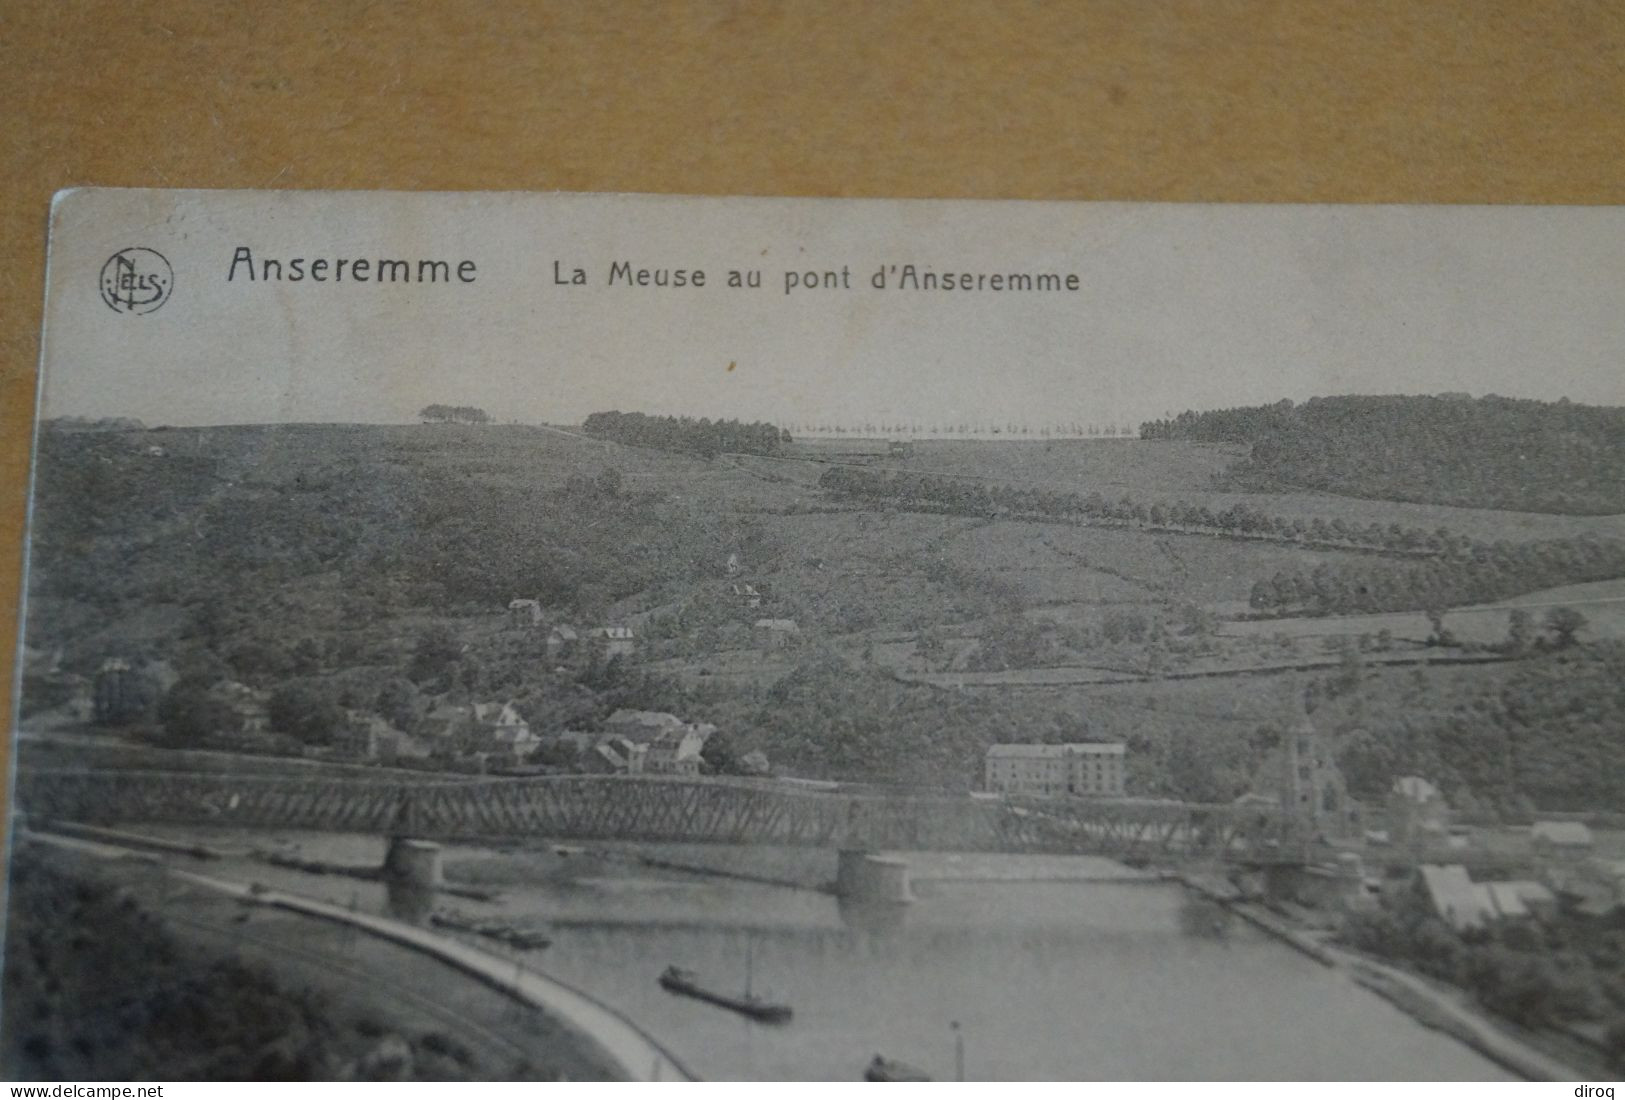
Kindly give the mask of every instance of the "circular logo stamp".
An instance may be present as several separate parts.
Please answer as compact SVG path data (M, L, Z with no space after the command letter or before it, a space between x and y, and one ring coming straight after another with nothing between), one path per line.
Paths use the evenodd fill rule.
M153 312L162 306L172 291L174 279L172 269L164 256L151 248L133 247L121 250L108 259L100 272L100 290L104 302L116 312L128 314L144 314Z

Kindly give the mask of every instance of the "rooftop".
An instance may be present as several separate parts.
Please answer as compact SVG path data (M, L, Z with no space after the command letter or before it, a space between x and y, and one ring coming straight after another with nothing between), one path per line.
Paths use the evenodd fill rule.
M1530 835L1533 840L1544 840L1557 846L1589 846L1592 842L1591 830L1583 822L1563 821L1537 821L1532 825Z
M1414 775L1400 777L1393 782L1392 792L1412 801L1421 802L1430 801L1440 796L1439 790L1426 779Z
M1125 743L1110 743L1025 744L1005 743L991 745L987 751L988 758L1049 759L1062 758L1073 755L1091 755L1120 756L1126 753Z
M680 728L686 724L681 719L671 713L621 708L613 712L607 720L607 724L614 725L633 724L665 728Z
M1478 926L1498 916L1495 904L1489 892L1481 886L1472 882L1464 866L1459 864L1447 865L1425 865L1418 869L1437 913L1455 929L1460 930Z

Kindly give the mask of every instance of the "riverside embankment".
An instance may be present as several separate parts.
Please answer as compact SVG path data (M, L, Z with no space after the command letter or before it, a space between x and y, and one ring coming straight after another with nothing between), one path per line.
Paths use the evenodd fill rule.
M1395 967L1330 943L1325 935L1312 933L1256 902L1248 902L1198 876L1176 875L1177 879L1192 890L1228 908L1248 922L1324 966L1347 974L1349 978L1396 1006L1420 1024L1448 1035L1528 1081L1580 1080L1585 1075L1508 1032L1485 1014L1466 1004L1466 995L1458 990L1443 989Z

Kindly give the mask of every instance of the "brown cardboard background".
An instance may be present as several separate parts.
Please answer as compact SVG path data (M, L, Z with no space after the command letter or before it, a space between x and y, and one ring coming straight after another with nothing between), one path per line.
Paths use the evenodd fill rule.
M1377 0L1094 0L1064 4L1020 2L556 3L165 2L0 0L0 638L0 714L8 714L48 200L62 186L616 190L682 193L1222 201L1617 203L1625 200L1625 6L1603 3Z

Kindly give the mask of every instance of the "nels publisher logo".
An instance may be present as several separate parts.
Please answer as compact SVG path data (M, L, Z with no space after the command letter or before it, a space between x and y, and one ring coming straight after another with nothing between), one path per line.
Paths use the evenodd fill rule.
M164 256L153 249L133 247L119 251L107 260L100 273L101 296L106 304L116 312L127 314L144 314L153 312L162 306L172 291L174 279L172 269Z

